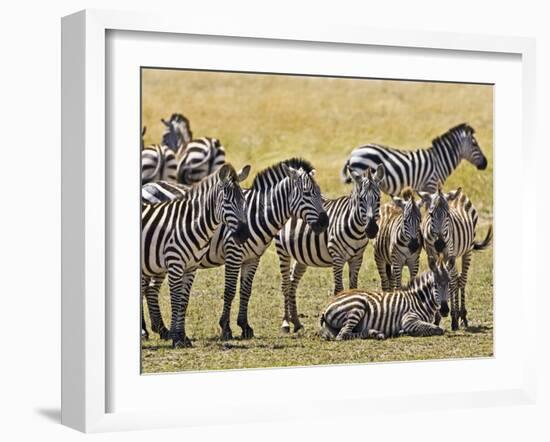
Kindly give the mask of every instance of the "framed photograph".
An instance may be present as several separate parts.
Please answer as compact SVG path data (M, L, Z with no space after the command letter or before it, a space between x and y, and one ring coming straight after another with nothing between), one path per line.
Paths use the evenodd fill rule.
M62 423L85 432L267 420L416 409L480 406L533 402L535 376L532 356L536 326L529 311L536 294L528 263L537 245L524 240L535 223L534 193L528 192L523 179L533 160L534 43L531 39L313 26L285 30L256 23L219 25L198 19L184 25L169 17L85 10L62 19L63 124L62 193ZM338 389L320 388L337 378Z

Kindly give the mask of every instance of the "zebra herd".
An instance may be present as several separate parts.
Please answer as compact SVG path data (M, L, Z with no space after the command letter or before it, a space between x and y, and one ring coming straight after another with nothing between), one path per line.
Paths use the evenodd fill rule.
M308 267L332 268L334 281L333 296L321 317L321 335L328 339L383 338L401 334L422 335L441 334L440 319L450 313L452 330L468 325L465 290L472 251L486 249L492 241L492 228L482 242L474 241L478 216L473 204L460 188L447 193L443 192L443 183L464 158L481 170L487 168L487 161L474 136L474 130L467 123L456 126L434 140L430 148L406 151L370 144L354 150L344 165L342 179L352 184L349 194L333 199L324 197L315 178L315 168L309 161L299 158L286 159L256 173L249 188L242 189L240 185L251 173L248 165L238 171L226 161L225 147L215 138L193 138L189 120L180 114L173 114L168 121L161 120L165 127L161 144L144 146L142 133L142 269L141 296L147 301L152 330L177 347L192 346L185 329L186 311L196 270L224 266L225 280L223 307L219 321L222 339L233 339L229 316L239 280L240 294L237 321L243 339L253 338L254 332L248 320L248 305L260 259L273 241L280 263L281 286L284 302L281 330L286 333L301 330L296 300L298 285ZM357 291L358 276L369 239L373 241L375 262L381 279L381 291ZM171 308L170 330L164 323L159 306L159 290L166 275L170 294ZM417 276L422 249L427 253L430 270ZM344 291L343 272L348 263L350 291ZM405 265L409 268L409 285L402 287L402 270ZM381 192L391 195L393 200L380 208ZM142 336L147 339L148 334L142 308ZM459 257L461 261L460 274L456 262Z

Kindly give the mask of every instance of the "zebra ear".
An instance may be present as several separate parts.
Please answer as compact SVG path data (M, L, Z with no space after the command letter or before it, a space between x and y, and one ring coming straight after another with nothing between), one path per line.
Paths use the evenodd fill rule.
M460 186L459 188L446 194L446 197L448 201L452 201L458 198L460 195L462 191L462 189Z
M237 180L239 183L245 181L248 176L251 169L251 166L247 164L241 170L237 172Z
M422 202L428 208L431 202L431 195L429 192L419 191L416 193L420 196L421 200L421 204Z
M392 197L393 203L398 207L401 209L405 208L404 207L404 200L402 198L396 197Z
M220 168L219 173L219 178L222 182L226 180L230 173L230 166L226 163Z
M375 180L378 182L382 181L385 175L385 168L383 164L379 164L377 167L375 175Z
M356 184L360 184L362 180L362 174L351 168L347 164L347 170L349 174L352 178ZM368 167L367 170L370 170Z
M293 181L297 179L298 177L298 171L284 163L281 163L281 166L285 174Z
M165 126L170 127L170 123L165 121L162 117L161 120L161 121Z
M314 169L313 169L309 172L309 176L312 178L314 178L316 174L316 170Z

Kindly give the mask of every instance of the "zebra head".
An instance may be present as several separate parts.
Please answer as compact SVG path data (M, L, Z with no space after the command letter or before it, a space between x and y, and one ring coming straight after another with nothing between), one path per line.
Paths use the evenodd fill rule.
M421 213L420 208L416 201L415 201L412 189L406 188L403 192L401 198L397 197L392 197L394 205L403 211L402 220L402 226L400 234L402 242L407 245L408 248L411 253L415 253L422 245L421 222Z
M448 245L450 237L450 215L449 202L457 198L460 194L462 189L460 188L455 191L444 194L442 190L442 186L439 182L437 191L433 194L426 192L418 192L424 204L427 208L427 212L425 232L425 237L434 240L433 245L437 253L443 253Z
M467 124L461 124L452 130L459 139L461 157L463 158L475 166L479 170L486 170L488 162L479 145L474 135L475 131L472 127Z
M288 164L284 162L280 164L284 172L290 180L290 184L291 194L289 200L289 204L291 216L303 219L312 229L316 233L322 233L327 229L329 222L328 216L323 206L322 196L320 188L315 179L315 169L306 170L302 167L296 168L292 166L292 160Z
M183 146L187 145L192 139L192 132L190 128L189 120L181 114L173 114L168 121L161 119L161 121L165 126L165 130L162 139L162 143L171 149L176 152Z
M385 167L381 164L379 164L373 176L371 169L367 167L366 171L362 173L348 167L348 171L353 180L354 184L350 200L352 206L352 210L359 218L361 225L366 226L366 234L369 239L375 238L379 229L378 225L380 205L380 184L385 175Z
M238 173L230 164L226 164L219 169L218 176L218 184L219 188L217 210L217 218L228 227L232 237L237 244L242 244L249 238L250 233L247 221L247 211L245 199L239 183L246 179L250 171L250 165L245 165Z
M428 260L430 269L433 275L434 291L434 298L437 305L442 316L445 317L449 315L449 307L448 302L450 290L450 287L452 280L449 269L455 266L454 258L450 258L447 264L441 255L436 259L430 256Z

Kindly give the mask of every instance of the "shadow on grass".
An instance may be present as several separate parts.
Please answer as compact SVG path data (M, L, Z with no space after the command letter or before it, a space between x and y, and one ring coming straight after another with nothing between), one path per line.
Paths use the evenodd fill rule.
M483 334L487 333L493 330L493 327L491 326L477 325L479 326L470 326L465 329L466 333L479 334L479 333Z

